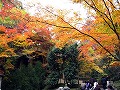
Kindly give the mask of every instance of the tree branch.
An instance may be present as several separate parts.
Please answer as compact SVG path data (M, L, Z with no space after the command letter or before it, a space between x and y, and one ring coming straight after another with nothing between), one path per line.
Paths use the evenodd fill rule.
M113 22L111 14L109 9L104 0L103 1L106 8L107 8L110 19L111 23L113 27L113 29L112 29L117 36L118 40L120 40L120 38L118 32L117 33L116 28Z
M114 31L113 29L115 28L112 28L105 18L103 17L102 17L109 27ZM111 17L110 13L108 14L110 15L110 19L112 20L110 20L113 25L114 25L113 22L112 18ZM93 1L94 0L91 0L93 4L95 7L96 8L97 8L95 4ZM115 33L117 36L118 38L118 35L115 31ZM109 10L107 7L108 11L109 12ZM107 14L106 16L108 17ZM90 5L90 4L89 3L89 5ZM106 5L106 4L105 3L105 5ZM98 10L99 9L97 9L97 10ZM102 15L101 14L101 16L102 16Z
M81 31L76 28L69 23L67 22L62 18L58 15L55 14L48 10L47 9L48 12L60 18L63 22L67 23L70 27L67 28L74 29L80 33L91 38L97 43L107 52L113 57L117 60L118 60L120 59L116 57L108 50L96 39L92 36ZM45 8L45 10L46 10L46 9ZM49 23L48 22L48 24L49 24ZM50 23L50 25L51 25L51 24ZM55 25L54 24L54 26L55 26ZM57 25L57 27L58 27L58 26ZM61 27L61 26L60 25L60 27Z
M86 2L86 4L93 8L95 11L98 11L99 13L101 13L101 16L105 15L106 17L111 23L113 27L113 28L110 25L109 23L105 20L105 18L103 17L104 20L104 19L108 26L111 28L111 29L116 35L119 41L120 40L120 37L117 31L117 32L111 16L111 18L110 11L108 11L109 13L110 18L104 13L100 11L95 5L94 2L92 1L94 6L91 5L86 0L84 0ZM106 3L105 3L105 6L106 6ZM108 7L105 7L108 8ZM104 1L104 0L103 0ZM109 9L108 10L109 10Z
M116 8L113 3L109 0L108 0L113 7Z

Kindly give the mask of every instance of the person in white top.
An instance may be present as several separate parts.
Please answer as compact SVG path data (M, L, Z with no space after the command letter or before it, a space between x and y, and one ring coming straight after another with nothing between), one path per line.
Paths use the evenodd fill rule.
M98 82L94 82L94 87L93 85L94 89L98 84Z

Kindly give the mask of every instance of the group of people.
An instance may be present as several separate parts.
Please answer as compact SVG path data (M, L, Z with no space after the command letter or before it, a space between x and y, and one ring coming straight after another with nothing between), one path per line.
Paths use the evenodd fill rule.
M83 85L82 90L114 90L113 86L111 86L113 85L107 82L109 82L109 78L107 77L102 77L100 81L98 83L96 79L92 78L88 81L86 81L84 87Z

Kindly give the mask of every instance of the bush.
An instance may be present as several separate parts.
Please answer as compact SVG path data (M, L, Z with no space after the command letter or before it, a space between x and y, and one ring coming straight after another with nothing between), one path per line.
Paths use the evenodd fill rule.
M24 65L20 67L20 69L15 70L11 72L8 76L8 79L4 79L2 83L2 90L18 90L16 89L25 90L42 90L40 89L44 88L45 73L46 72L42 69L41 64L40 62L36 62L38 63L34 66L30 64L29 63L28 67L24 66Z

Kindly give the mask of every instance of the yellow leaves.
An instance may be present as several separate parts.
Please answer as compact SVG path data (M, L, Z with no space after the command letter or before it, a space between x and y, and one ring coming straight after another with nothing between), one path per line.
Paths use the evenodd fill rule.
M56 47L61 48L65 46L63 45L66 45L68 41L69 37L66 37L62 38L58 38L60 39L55 41L57 42L54 43L56 43Z
M15 52L14 54L14 49L10 48L7 48L4 52L0 53L0 57L7 57L16 56Z
M0 2L0 11L3 5L1 1Z
M65 46L63 45L69 44L73 44L71 43L75 42L75 37L72 36L75 36L76 32L77 31L67 29L65 30L61 31L63 30L58 31L59 33L54 34L56 35L53 39L52 41L57 45L55 46L60 48ZM77 37L76 40L78 39Z
M104 21L105 20L101 17L96 17L96 19L94 23L97 24L103 23Z
M83 63L82 66L80 69L80 74L85 75L87 73L93 72L92 71L91 64L89 64L89 63L84 61L84 65Z
M7 47L7 42L9 42L9 38L8 40L7 36L1 36L0 39L0 45L6 47Z
M33 49L29 49L28 51L28 49L24 49L23 52L23 54L30 54L34 52L34 50Z
M27 41L27 36L22 35L18 35L16 38L16 40L14 42L16 46L20 46L25 47L29 45L29 43Z
M15 7L14 7L9 11L12 13L16 13L21 11L21 10Z
M26 27L27 25L27 27L32 29L35 28L36 28L36 23L34 22L31 22L27 23Z
M14 7L9 11L11 12L10 17L13 19L17 19L18 20L24 18L26 13L24 10L19 9L15 7Z
M90 73L94 70L102 74L104 74L104 71L97 65L93 62L87 61L84 60L84 63L81 65L80 72L83 76L84 75Z
M69 32L71 30L67 29L58 27L54 27L52 31L54 33L59 35L59 33L64 32Z
M79 33L79 32L75 30L71 30L71 38L73 38L75 40L82 40L82 37L85 36Z
M112 17L114 21L114 23L116 23L120 25L120 10L114 10L112 13Z
M104 72L99 66L94 63L92 63L92 68L98 72L100 73L104 73Z

